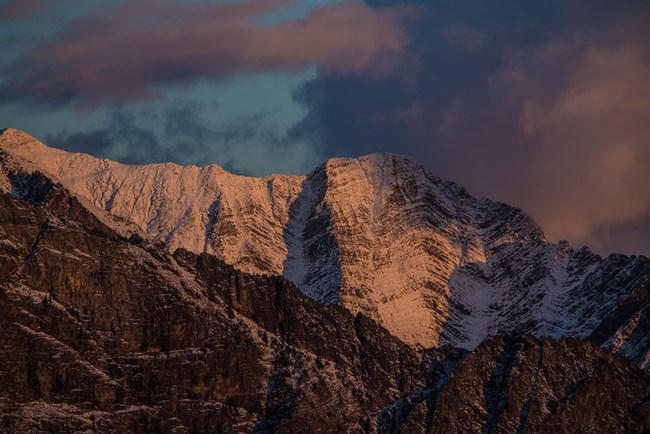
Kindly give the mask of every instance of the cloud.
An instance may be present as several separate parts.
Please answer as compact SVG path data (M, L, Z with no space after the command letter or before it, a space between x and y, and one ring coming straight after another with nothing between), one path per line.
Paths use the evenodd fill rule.
M206 163L217 161L233 171L258 175L274 171L308 169L324 156L355 156L381 150L413 155L439 175L467 186L474 194L502 200L526 209L542 224L551 240L566 238L576 245L587 243L603 252L650 253L650 200L644 179L649 166L650 62L648 58L650 7L645 0L618 2L613 0L487 1L373 0L335 3L312 10L303 20L278 21L278 12L293 5L282 0L248 0L233 2L134 1L101 8L70 23L51 41L31 50L5 74L0 100L33 101L39 105L73 103L112 111L102 125L82 131L61 131L49 138L73 150L83 150L128 162L173 160L182 163ZM124 103L154 99L203 80L227 80L238 75L298 70L315 65L318 76L294 89L294 99L305 107L307 115L286 133L267 112L255 111L226 122L206 116L204 106L174 101L148 113L159 102L114 109Z
M191 164L204 165L216 163L229 171L244 175L262 176L274 171L305 173L322 160L322 155L309 144L288 139L285 132L269 120L270 113L259 111L224 121L206 116L210 112L202 102L175 100L155 107L149 106L142 108L117 108L109 111L106 117L95 127L79 131L66 128L46 136L43 141L48 145L72 152L82 152L128 164L144 164L173 161L184 165ZM217 117L222 113L218 112L212 116Z
M592 237L592 243L594 248L598 251L611 251L613 247L617 247L618 251L643 254L648 255L648 240L650 240L650 213L644 217L632 222L616 224L608 224L598 227Z
M27 53L22 60L11 69L1 94L5 100L31 98L36 100L57 103L77 101L90 106L109 101L118 102L153 99L160 96L159 87L168 84L188 84L203 78L222 79L245 73L257 73L276 70L298 70L315 64L325 73L342 73L364 71L374 74L380 74L391 68L404 47L405 38L400 24L406 13L404 8L374 9L357 2L336 3L312 9L305 19L266 24L263 19L289 4L282 0L250 0L233 3L182 3L166 0L158 2L135 1L92 13L72 22L52 42L46 43Z
M167 148L162 145L153 130L141 126L141 119L139 115L130 110L113 110L108 118L101 127L87 131L70 131L66 129L46 136L44 142L50 145L64 149L71 152L89 153L99 157L114 159L127 164L139 164L151 161L154 156L159 162L172 161L182 149L178 148Z
M650 53L650 32L647 28L650 10L646 2L632 1L623 5L605 0L587 4L579 1L553 2L553 6L504 0L496 3L472 2L468 5L449 2L428 3L419 19L408 26L408 45L401 65L379 80L367 80L363 74L352 73L341 76L321 75L296 91L296 97L308 110L307 116L293 128L293 134L328 146L332 155L354 155L387 150L413 155L441 176L460 182L478 195L505 201L526 209L538 220L551 240L568 239L575 245L589 243L604 252L650 253L650 238L634 239L649 232L650 196L647 186L647 171L650 166ZM368 2L385 8L403 2L373 0Z
M526 162L531 195L535 200L526 200L527 207L542 221L546 222L546 230L554 238L561 236L589 242L601 227L633 224L646 218L650 211L650 190L648 186L648 170L650 166L650 60L646 45L624 42L610 46L587 46L578 51L576 61L570 63L565 85L553 89L554 83L541 80L523 84L530 96L522 96L521 126L534 151ZM550 44L539 49L534 58L532 68L538 62L554 62L557 48ZM527 81L530 75L525 68L521 80ZM553 90L551 98L544 94L549 89Z
M444 35L450 45L469 52L475 51L483 46L485 42L485 35L478 30L470 26L460 25L451 25L444 30Z
M0 21L20 19L37 11L48 5L49 2L45 0L8 0L4 5L0 6Z

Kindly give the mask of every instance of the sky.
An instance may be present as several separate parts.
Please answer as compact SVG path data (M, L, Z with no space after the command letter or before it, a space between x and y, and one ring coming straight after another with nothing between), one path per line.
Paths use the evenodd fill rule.
M549 241L567 240L576 248L586 243L599 253L650 254L650 25L650 3L646 0L550 0L543 2L512 0L212 0L59 0L0 0L0 127L19 128L52 146L130 163L174 161L180 164L218 164L235 173L259 176L274 173L305 174L325 159L388 152L411 155L434 173L465 186L474 195L503 201L525 209L544 229Z

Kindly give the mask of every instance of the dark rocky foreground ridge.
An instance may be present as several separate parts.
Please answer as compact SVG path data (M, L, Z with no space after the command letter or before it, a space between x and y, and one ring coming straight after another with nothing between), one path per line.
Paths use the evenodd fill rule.
M418 349L451 345L473 351L487 337L515 333L558 339L568 337L587 339L634 362L643 369L650 368L650 258L617 254L601 257L585 247L574 249L567 242L549 243L541 228L526 212L506 204L474 197L458 184L440 179L410 157L388 154L376 154L350 159L330 159L305 176L278 175L256 178L234 175L217 166L181 166L171 163L131 166L85 154L71 153L49 147L23 132L11 128L0 132L0 189L22 199L30 175L37 171L63 186L97 216L126 237L136 232L151 240L164 242L171 253L181 247L196 254L210 253L239 270L253 274L283 275L309 297L324 305L337 304L371 318L396 337Z
M318 305L281 277L255 276L239 272L213 256L178 250L171 256L165 247L135 234L127 238L105 223L63 188L38 173L22 179L24 188L21 201L6 193L0 198L0 432L381 432L425 433L474 432L643 432L650 427L650 376L627 360L585 341L569 339L540 341L531 337L501 336L485 341L472 353L447 347L417 351L394 337L368 317L350 314L344 307Z

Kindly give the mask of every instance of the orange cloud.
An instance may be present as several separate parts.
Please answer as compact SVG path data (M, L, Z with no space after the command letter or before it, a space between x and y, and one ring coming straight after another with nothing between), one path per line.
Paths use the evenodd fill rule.
M254 73L271 70L296 70L315 64L324 72L334 73L364 71L380 73L390 67L405 46L405 36L400 25L405 13L404 8L374 9L357 2L337 3L313 9L304 20L294 20L264 25L263 18L288 3L281 0L259 0L225 4L182 4L168 0L159 2L133 2L114 8L106 14L86 16L71 24L58 39L31 52L15 70L13 79L9 81L5 94L16 97L26 96L57 101L79 99L91 103L103 100L124 100L153 98L157 96L156 85L168 83L186 83L203 77L222 78L241 73Z

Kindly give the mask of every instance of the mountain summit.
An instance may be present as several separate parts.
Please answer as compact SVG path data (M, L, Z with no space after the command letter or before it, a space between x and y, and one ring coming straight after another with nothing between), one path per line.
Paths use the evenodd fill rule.
M585 247L575 250L564 243L547 243L541 228L522 210L491 200L474 198L458 184L439 179L411 158L389 154L374 154L356 159L330 159L305 176L273 175L261 178L234 175L217 166L181 166L171 163L135 166L50 148L18 130L6 129L0 137L2 156L1 188L20 197L22 174L38 171L60 183L81 200L110 215L133 222L146 236L165 243L171 251L182 248L195 253L210 253L245 273L283 275L315 301L325 305L338 304L374 319L396 337L413 346L428 347L450 344L471 350L487 337L507 333L529 333L539 337L585 337L628 357L644 368L650 364L649 259L615 254L603 259Z
M274 176L262 179L237 177L215 166L182 168L174 164L131 166L49 148L15 129L0 135L0 367L0 431L13 433L80 432L366 433L533 432L645 433L650 425L650 374L648 370L648 259L613 255L604 260L586 250L546 243L539 227L521 211L500 203L472 198L458 185L437 179L410 158L386 155L330 160L305 177ZM300 285L300 289L282 276L259 275L279 271ZM443 342L475 349L453 348Z

